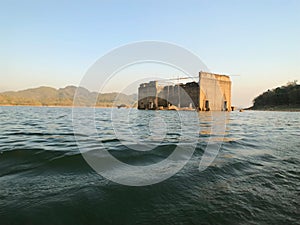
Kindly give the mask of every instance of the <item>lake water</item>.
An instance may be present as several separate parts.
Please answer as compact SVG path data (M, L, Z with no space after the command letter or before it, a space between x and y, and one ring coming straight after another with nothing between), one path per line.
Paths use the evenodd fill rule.
M196 148L191 158L183 168L173 176L159 183L140 187L122 185L108 180L94 171L85 161L79 151L74 135L71 108L25 107L0 107L0 224L300 224L300 112L266 112L252 111L224 113L199 113L199 130ZM124 138L123 142L114 137L114 133L111 129L111 109L95 109L96 123L99 137L114 156L129 164L146 166L160 161L169 156L179 142L180 136L176 127L164 136L164 124L154 124L156 133L156 149L149 151L129 150L131 140ZM132 129L138 128L139 138L145 138L146 142L150 142L148 125L145 118L152 118L158 112L131 110L134 115L138 114L140 119L132 124ZM223 144L212 163L204 171L199 171L199 164L209 142ZM218 118L225 118L226 128L223 133L214 133L211 117ZM80 139L85 139L87 149L93 150L96 140L82 134ZM175 122L175 112L162 111L161 116ZM125 111L130 109L119 109ZM182 112L187 114L192 112Z

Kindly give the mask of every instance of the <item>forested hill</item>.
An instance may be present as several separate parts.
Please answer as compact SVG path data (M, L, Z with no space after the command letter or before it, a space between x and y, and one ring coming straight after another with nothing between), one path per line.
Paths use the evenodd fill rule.
M117 104L124 104L130 106L134 104L137 98L137 94L128 95L120 93L110 93L100 94L100 95L96 92L91 92L85 88L72 86L66 86L68 87L57 89L49 87L41 87L23 90L21 91L12 91L0 93L0 105L20 105L43 106L73 106L73 98L76 91L80 92L80 99L76 104L80 106L94 106L94 100L97 99L96 106L103 107L110 107ZM114 102L116 98L116 102Z
M298 82L296 81L292 82L289 82L287 85L279 87L278 87L272 90L269 90L260 95L253 100L253 105L250 109L258 110L263 109L270 110L275 109L273 110L280 109L284 110L295 109L300 109L300 85L296 83Z

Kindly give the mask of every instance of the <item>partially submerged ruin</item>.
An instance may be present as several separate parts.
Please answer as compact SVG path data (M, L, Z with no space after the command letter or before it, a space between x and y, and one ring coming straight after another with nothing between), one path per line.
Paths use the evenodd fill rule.
M158 81L151 81L147 83L140 84L138 91L138 109L150 110L167 109L184 109L204 111L231 111L231 81L229 76L204 72L199 72L199 82L191 82L184 84L180 84L163 86L158 84Z

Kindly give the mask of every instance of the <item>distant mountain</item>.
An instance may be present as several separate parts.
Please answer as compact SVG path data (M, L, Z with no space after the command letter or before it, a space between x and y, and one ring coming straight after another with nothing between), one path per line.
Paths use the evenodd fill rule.
M276 89L266 91L257 97L253 100L253 106L248 109L259 110L300 110L300 85L297 84L297 80L293 82L289 82L287 85L275 88Z
M130 106L135 106L137 99L137 94L128 95L121 93L106 93L100 94L96 92L92 92L82 87L68 86L64 88L57 89L49 87L43 86L41 87L35 88L18 91L12 91L0 93L0 105L21 105L44 106L73 106L73 99L76 91L80 94L80 96L74 104L78 106L94 106L95 99L97 99L96 106L103 107L110 107L123 104Z

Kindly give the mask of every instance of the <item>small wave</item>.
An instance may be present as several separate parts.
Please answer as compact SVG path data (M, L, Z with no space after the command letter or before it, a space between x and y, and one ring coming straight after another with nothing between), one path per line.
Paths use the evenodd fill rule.
M88 137L88 135L76 133L71 132L67 133L57 133L41 132L13 132L9 133L4 133L4 135L11 136L77 136Z
M112 138L114 139L105 139L100 141L103 143L107 143L116 142L120 142L120 140L116 138Z
M13 149L15 150L5 151L1 152L0 157L0 177L5 175L16 174L29 171L33 171L37 172L43 167L52 167L52 169L58 166L64 167L66 169L70 168L70 166L74 168L78 168L82 167L85 163L82 157L79 152L75 151L49 151L41 149Z
M300 160L294 157L290 157L288 158L284 158L283 161L284 162L288 164L300 165L298 164L300 164Z
M125 163L127 163L133 165L148 165L159 162L165 159L173 152L177 145L173 144L163 144L150 151L136 151L124 146L122 150L114 151L109 151L113 156Z

